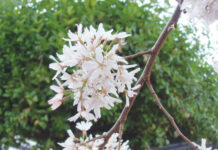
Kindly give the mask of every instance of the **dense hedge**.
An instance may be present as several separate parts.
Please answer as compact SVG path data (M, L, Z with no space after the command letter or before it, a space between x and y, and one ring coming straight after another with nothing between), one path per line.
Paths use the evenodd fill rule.
M31 138L36 140L43 145L43 149L47 149L51 147L61 148L56 145L56 141L64 141L66 134L65 130L70 127L74 130L74 124L67 123L67 118L75 113L72 107L72 101L68 101L60 108L52 113L47 102L54 94L49 88L52 83L51 79L55 72L47 68L50 62L49 56L61 51L64 42L62 38L67 36L67 29L75 31L77 23L81 23L86 26L92 25L96 27L102 21L106 29L112 28L116 31L125 31L133 35L127 39L127 45L119 53L124 56L149 49L154 43L166 23L168 18L160 19L159 15L167 9L160 7L156 0L152 0L147 4L139 6L133 1L128 1L124 2L116 0L107 0L103 1L89 0L75 2L71 0L44 0L38 3L34 0L19 0L0 0L0 82L0 108L0 144L11 145L15 145L14 135ZM217 109L217 87L218 89L217 75L212 68L205 62L202 54L203 48L194 34L193 30L187 27L178 26L168 38L161 51L154 68L151 79L155 89L164 105L175 118L179 126L184 133L193 140L205 137L212 141L217 140L217 123L216 119ZM131 147L135 149L140 149L152 146L159 146L181 140L172 128L168 120L158 108L147 88L143 88L134 105L130 113L125 127L124 138L130 140ZM94 133L107 131L119 116L123 104L119 104L110 111L103 110L103 116L91 130ZM132 63L137 63L142 69L145 64L147 57L142 57L129 61ZM192 38L191 42L186 37Z

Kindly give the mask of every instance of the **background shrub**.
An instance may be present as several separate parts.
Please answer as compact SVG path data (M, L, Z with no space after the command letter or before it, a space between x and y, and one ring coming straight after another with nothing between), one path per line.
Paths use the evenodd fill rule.
M63 44L67 44L61 39L67 36L67 30L76 31L76 24L81 23L85 26L94 25L96 28L101 21L106 29L114 28L114 31L125 31L133 35L127 39L127 45L118 54L124 56L147 50L153 45L168 19L168 17L159 17L169 6L164 8L157 3L156 0L151 0L150 3L140 6L133 0L128 0L125 2L117 0L106 0L102 1L90 0L79 1L63 0L44 0L40 2L33 0L0 0L0 82L0 108L0 144L11 145L15 145L14 135L19 135L23 138L30 138L35 140L42 145L43 149L53 148L60 149L56 144L57 141L63 141L66 135L66 130L71 127L74 131L74 124L67 122L67 118L75 113L72 107L72 101L65 102L64 105L55 111L51 111L47 102L54 94L48 87L54 82L51 79L55 72L47 68L50 62L49 55L53 55L57 52L61 53ZM188 27L179 26L169 36L162 49L152 72L151 80L156 91L164 105L174 117L179 126L184 133L194 141L202 137L206 137L211 141L217 140L217 123L216 119L217 109L217 90L218 86L217 81L217 76L212 67L205 62L203 52L204 48L199 42L195 34L195 31ZM125 126L124 139L129 139L132 149L140 149L147 148L151 146L159 146L174 142L181 141L167 119L159 109L147 88L143 88L134 105L130 113ZM93 127L91 133L101 133L107 131L111 127L118 117L124 104L119 104L110 111L102 110L103 117ZM148 57L144 56L130 61L130 63L137 63L142 69ZM186 37L192 38L191 42Z

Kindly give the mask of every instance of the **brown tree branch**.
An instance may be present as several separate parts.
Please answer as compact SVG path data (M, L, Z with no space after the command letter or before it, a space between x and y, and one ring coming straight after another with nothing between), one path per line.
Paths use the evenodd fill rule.
M122 143L122 142L123 128L124 124L120 124L119 131L119 143L118 150L120 150Z
M132 59L136 57L141 56L147 54L152 54L152 50L148 50L148 51L138 53L131 55L123 57L127 60L128 59Z
M179 129L174 120L174 119L167 111L161 103L150 82L150 75L157 56L162 46L172 29L174 29L176 26L181 13L180 7L182 2L182 0L181 1L181 3L179 3L171 18L166 25L152 49L146 52L140 53L134 55L128 56L124 59L134 58L138 56L140 56L147 53L151 54L147 63L139 79L136 84L140 84L142 86L134 92L139 93L141 89L145 82L146 82L147 85L150 91L154 97L159 107L167 117L170 121L172 125L175 129L178 134L189 144L196 149L197 149L191 141L185 136L182 133ZM135 100L137 95L135 95L129 99L130 103L129 107L124 107L118 119L111 129L104 135L104 141L99 147L100 150L103 150L106 144L111 136L114 132L120 132L120 127L123 126L126 121L129 111L130 111Z
M197 150L197 147L183 134L180 130L175 122L173 117L172 117L161 103L156 93L153 88L151 82L150 84L150 80L146 80L146 82L147 86L155 99L156 102L159 107L163 112L169 120L172 125L176 131L178 135L182 137L186 142Z

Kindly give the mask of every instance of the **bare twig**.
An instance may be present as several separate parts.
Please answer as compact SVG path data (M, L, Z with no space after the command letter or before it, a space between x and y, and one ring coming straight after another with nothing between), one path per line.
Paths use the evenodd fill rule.
M196 149L197 149L191 141L185 136L182 133L179 129L174 120L174 119L167 111L161 103L150 82L150 75L157 56L162 46L172 29L174 29L176 26L181 13L180 7L183 0L179 0L182 2L178 4L178 5L173 15L166 25L152 49L146 52L140 53L133 55L125 57L125 59L133 58L146 54L151 54L145 67L139 79L136 84L140 84L142 86L138 89L134 91L138 94L141 88L144 85L145 81L150 91L154 97L159 107L167 117L170 121L172 125L175 129L178 134L189 144ZM134 96L129 99L130 103L129 107L124 107L118 119L111 129L104 135L104 142L100 145L99 149L102 150L109 139L114 132L120 132L119 130L120 126L123 126L126 121L126 119L131 108L135 100L137 95Z
M169 120L174 128L178 134L180 136L188 143L192 146L197 150L197 147L183 134L180 130L175 122L173 117L172 117L161 103L156 93L153 88L151 82L150 84L150 80L147 80L146 83L150 91L155 99L156 102L159 107L163 112Z
M148 50L148 51L138 53L131 55L123 57L127 60L128 59L132 59L136 57L141 56L147 54L152 54L152 50Z

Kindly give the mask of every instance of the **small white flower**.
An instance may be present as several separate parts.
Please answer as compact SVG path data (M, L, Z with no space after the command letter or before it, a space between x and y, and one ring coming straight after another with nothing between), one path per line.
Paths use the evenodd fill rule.
M61 146L65 148L62 150L74 150L77 146L75 142L74 143L75 137L72 131L71 130L67 130L67 132L69 136L65 141L66 142L61 143L57 143Z
M109 139L107 144L105 145L104 150L117 150L119 147L119 134L117 133L113 133ZM130 150L129 146L128 145L128 141L124 142L125 143L122 143L123 141L121 140L121 145L120 149L123 150ZM100 144L101 145L104 141L101 139L97 140L96 140L94 144L96 148L98 148ZM98 136L99 135L95 136L98 137Z
M129 36L131 36L131 34L127 34L126 32L120 32L122 33L118 33L116 36L116 38L121 38L121 39L125 38Z
M82 131L87 131L91 128L92 124L91 122L87 122L83 121L81 122L76 124L76 128Z
M55 75L52 80L56 79L57 77L63 70L64 68L64 72L65 71L64 67L52 56L50 56L51 59L55 61L55 63L51 63L49 66L49 68L53 69L53 70L57 71Z
M80 117L81 117L87 120L88 121L92 120L96 121L96 119L94 115L93 114L86 111L79 111L77 114L72 117L71 117L67 120L71 122L74 121L74 122Z
M71 130L66 131L68 132L69 137L62 143L57 143L65 149L62 150L99 150L99 146L105 141L102 139L98 139L93 141L89 141L93 139L93 137L92 135L86 136L82 138L76 138L73 134ZM119 135L118 133L114 133L109 139L107 144L105 145L104 150L117 150L119 147ZM122 140L121 141L121 145L120 149L123 150L130 150L129 146L128 145L128 141L124 142L124 144ZM99 135L94 136L97 137L101 135ZM87 142L88 141L90 142Z
M211 150L212 148L211 147L207 148L206 145L206 139L204 139L202 138L201 142L201 146L193 142L193 144L197 147L198 147L199 150Z
M59 86L54 85L50 86L50 90L51 89L57 93L53 98L48 101L48 104L52 105L51 108L53 110L57 109L62 103L65 99L66 98L63 98L64 93L64 89L60 83L57 79L55 79Z

